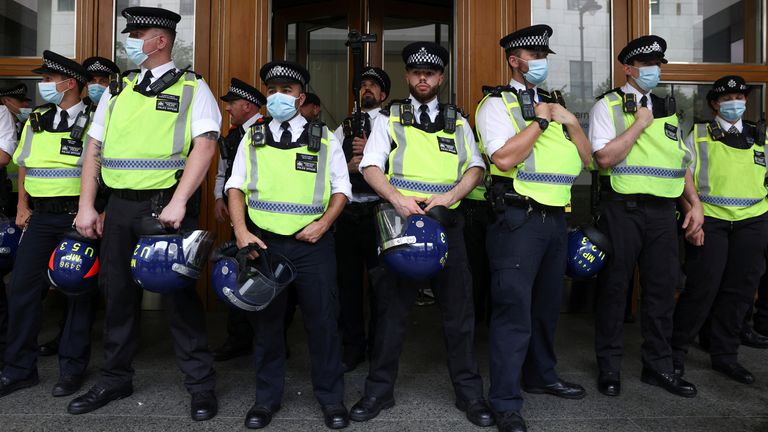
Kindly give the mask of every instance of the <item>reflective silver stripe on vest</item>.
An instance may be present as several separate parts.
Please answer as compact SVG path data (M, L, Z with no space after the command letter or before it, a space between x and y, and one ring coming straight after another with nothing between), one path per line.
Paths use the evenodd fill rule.
M27 123L24 142L22 144L22 150L17 160L17 166L25 166L25 160L29 157L31 150L31 146L34 135L30 122Z
M511 116L516 125L519 132L526 128L527 125L523 117L522 112L519 106L519 103L515 94L511 92L502 92L501 94L505 104L505 108L514 103L518 105L518 106L511 109ZM507 107L508 112L510 111Z
M756 204L764 200L762 199L742 198L713 196L700 194L699 195L700 200L705 203L718 206L733 207L748 207Z
M695 125L696 135L696 139L698 146L694 145L694 147L698 147L698 153L697 162L699 166L698 180L699 188L699 194L706 196L709 196L710 188L708 174L708 136L709 134L707 128L698 124Z
M607 100L609 106L613 104L611 109L615 131L617 137L621 134L626 130L626 126L624 118L623 101L619 95L614 92L610 92L605 97Z
M542 173L538 173L523 171L518 171L517 176L517 180L550 184L563 185L572 185L578 176L564 174Z
M392 175L390 178L390 184L394 187L398 189L408 190L417 192L434 194L439 193L445 193L451 190L456 184L443 184L423 182L411 180L407 180L399 176Z
M403 170L405 150L407 145L404 127L400 120L392 125L395 135L395 141L397 142L397 146L394 151L393 162L390 168L394 175L402 176ZM390 108L392 116L396 116L399 120L401 112L399 104L395 104Z
M656 167L636 166L616 166L611 169L611 175L635 175L651 177L666 178L672 179L673 178L683 178L685 175L685 169L672 169Z
M466 149L466 139L464 131L464 125L457 125L454 135L455 135L456 146L458 161L457 174L456 178L459 179L464 175L463 167L468 157Z
M162 160L154 159L110 159L103 159L103 166L110 169L139 170L158 170L181 169L185 168L186 161L178 159L166 159Z
M36 168L27 169L26 173L26 177L43 178L79 178L81 174L81 168L66 168L58 169Z
M255 210L285 214L310 215L322 214L324 211L324 206L296 204L295 203L271 202L249 199L248 202L249 207Z

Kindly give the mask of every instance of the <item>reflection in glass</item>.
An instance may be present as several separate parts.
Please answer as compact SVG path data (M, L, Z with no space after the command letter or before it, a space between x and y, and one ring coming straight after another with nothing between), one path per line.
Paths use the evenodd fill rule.
M0 79L0 88L4 88L17 85L18 83L22 83L26 84L27 88L27 97L32 98L31 105L33 107L41 105L45 103L40 96L37 90L37 83L41 80L32 78L17 78L5 77Z
M321 119L330 126L334 127L340 124L347 115L347 106L350 93L347 77L347 58L349 50L345 45L348 31L345 17L331 23L326 27L320 27L308 32L309 41L306 66L312 78L310 82L308 91L316 93L320 99L322 108Z
M194 68L194 11L193 2L186 1L152 0L115 0L115 34L114 61L121 70L134 69L138 66L128 62L125 52L124 44L128 34L121 33L126 24L126 20L121 14L122 10L128 7L141 6L165 8L181 15L181 20L176 27L177 33L173 49L173 60L177 67L183 68L190 64Z
M42 56L43 51L47 49L68 57L74 57L75 35L76 25L75 2L64 0L1 0L0 5L0 56L24 56L31 57Z
M383 22L383 68L389 75L392 83L390 99L400 99L408 97L409 91L404 77L405 71L401 53L405 46L415 41L426 41L437 42L451 53L450 26L444 23L430 23L422 19L411 19L384 17ZM445 70L445 75L443 84L438 95L439 102L445 103L453 101L452 84L453 71L450 64ZM468 111L471 107L461 107Z
M662 37L668 42L666 57L672 62L763 63L762 55L764 39L762 16L765 5L765 0L679 0L675 1L660 1L655 4L656 12L651 14L651 32Z

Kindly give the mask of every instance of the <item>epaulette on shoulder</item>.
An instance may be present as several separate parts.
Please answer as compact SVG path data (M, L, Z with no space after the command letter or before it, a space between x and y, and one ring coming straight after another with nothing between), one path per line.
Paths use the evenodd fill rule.
M126 70L120 73L120 78L125 78L132 73L140 74L140 69L128 69L130 70Z
M550 92L540 88L537 88L536 90L537 94L546 98L551 98L552 96L552 94Z
M412 101L408 98L404 98L406 99L394 99L389 102L381 111L386 115L390 113L392 105L397 105L410 104L411 102Z
M756 127L759 125L755 122L751 121L742 119L742 122L743 124L754 128L755 127Z
M327 127L327 124L324 122L320 120L314 120L312 121L307 121L304 126L305 129L309 127L314 124L315 124L319 125L323 127Z
M262 116L254 122L254 125L266 124L270 122L272 119L271 117L267 116Z
M192 70L187 70L186 73L190 74L194 74L197 80L202 79L203 79L203 76L196 72Z
M615 92L620 94L618 95L623 95L624 92L619 88L618 87L610 90L609 90L602 94L598 96L597 96L595 100L599 100L603 98L607 95Z
M42 111L47 111L48 109L55 108L55 104L51 103L47 103L34 107L33 112Z
M491 97L500 97L502 92L515 92L514 88L508 85L504 86L483 86L482 89L484 95L488 95Z
M438 109L442 112L446 106L453 106L456 110L456 112L465 118L469 118L466 112L460 107L454 104L438 104Z

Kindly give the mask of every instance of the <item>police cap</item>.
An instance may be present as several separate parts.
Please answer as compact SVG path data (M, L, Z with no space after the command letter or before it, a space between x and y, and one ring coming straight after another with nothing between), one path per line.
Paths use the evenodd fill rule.
M427 69L443 71L449 60L449 53L444 47L432 42L415 42L406 46L402 52L402 58L407 69Z
M228 93L220 97L220 99L226 102L231 102L239 99L243 99L258 106L262 106L266 104L266 98L262 93L252 86L237 78L232 78Z
M73 78L83 85L87 83L86 72L84 68L78 63L70 59L48 50L43 51L43 64L38 68L32 70L33 73L39 74L43 74L47 73L63 75L68 77Z
M271 82L280 83L299 83L304 87L310 82L310 74L303 66L295 62L289 61L274 61L264 65L260 70L260 76L265 85Z
M547 25L540 24L518 30L500 39L499 45L507 51L520 48L535 51L542 51L552 54L556 54L549 47L549 39L552 35L553 31L551 27Z
M645 35L631 41L622 49L618 56L618 60L623 64L628 64L636 60L640 61L659 60L663 63L669 62L663 57L667 47L666 41L662 38L654 35Z

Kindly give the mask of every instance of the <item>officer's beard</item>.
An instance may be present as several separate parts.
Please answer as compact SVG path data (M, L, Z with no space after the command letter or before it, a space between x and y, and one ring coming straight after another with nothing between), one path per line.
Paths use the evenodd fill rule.
M411 95L419 102L423 104L427 103L436 97L440 90L440 86L438 85L431 88L425 92L421 92L414 86L409 83L409 90Z
M362 97L361 101L361 105L363 109L371 109L376 108L379 104L377 100L373 94L371 93L365 93Z

